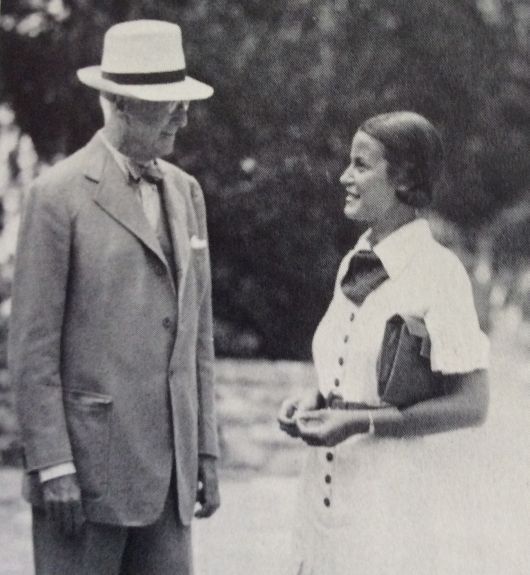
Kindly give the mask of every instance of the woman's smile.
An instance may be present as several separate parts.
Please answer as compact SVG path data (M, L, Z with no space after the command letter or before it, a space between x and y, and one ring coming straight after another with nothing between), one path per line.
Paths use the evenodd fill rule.
M361 197L357 190L358 189L354 186L348 186L345 188L346 192L346 201L352 200L357 200Z

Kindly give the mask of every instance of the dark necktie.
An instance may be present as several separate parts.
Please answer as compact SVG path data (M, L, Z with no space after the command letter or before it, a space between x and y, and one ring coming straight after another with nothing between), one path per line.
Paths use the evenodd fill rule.
M130 177L134 182L138 183L141 178L150 183L158 185L163 180L163 174L155 161L152 161L146 165L141 165L129 159L127 165Z
M380 285L389 277L385 270L381 261L375 253L371 250L361 250L354 255L351 259L348 270L341 283L341 287L344 294L359 307L368 295Z

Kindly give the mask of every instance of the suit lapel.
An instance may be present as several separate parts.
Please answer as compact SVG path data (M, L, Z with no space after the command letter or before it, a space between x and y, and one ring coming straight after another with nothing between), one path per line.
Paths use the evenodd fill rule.
M187 212L186 203L183 193L176 188L174 182L166 175L163 181L163 186L164 202L166 207L171 236L172 236L175 264L178 276L178 295L179 315L182 310L183 297L190 261L190 246L188 232L188 225L186 216Z
M100 183L94 200L104 211L133 234L167 266L167 263L154 230L150 226L139 202L134 196L134 192L127 184L126 178L99 137L95 136L89 145L92 149L88 155L90 159L85 174L88 179Z

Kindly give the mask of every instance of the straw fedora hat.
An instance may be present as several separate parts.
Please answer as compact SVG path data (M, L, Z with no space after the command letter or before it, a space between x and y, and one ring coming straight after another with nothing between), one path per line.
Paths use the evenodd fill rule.
M78 79L83 83L98 90L145 100L156 101L197 100L209 98L213 93L213 87L187 76L180 26L172 23L154 20L137 20L122 23L112 26L105 35L101 66L91 66L77 70Z

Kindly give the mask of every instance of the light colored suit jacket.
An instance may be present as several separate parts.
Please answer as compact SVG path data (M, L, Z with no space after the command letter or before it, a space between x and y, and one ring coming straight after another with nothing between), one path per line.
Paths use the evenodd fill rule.
M175 253L176 287L160 246L127 179L97 135L83 149L53 167L35 182L27 198L20 229L14 282L9 348L9 364L16 397L28 476L27 495L31 502L38 505L41 490L35 477L39 469L72 460L76 466L86 515L93 521L123 525L145 525L155 520L162 510L175 463L179 513L184 525L191 522L196 495L199 454L219 455L214 406L211 279L207 238L204 202L200 186L194 178L167 162L159 162L164 175L163 191Z

